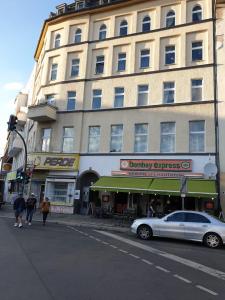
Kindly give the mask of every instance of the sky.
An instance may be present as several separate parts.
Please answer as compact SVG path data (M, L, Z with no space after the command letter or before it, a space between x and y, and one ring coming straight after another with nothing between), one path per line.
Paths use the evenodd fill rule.
M3 37L0 46L0 157L2 156L6 142L7 132L7 123L10 114L14 113L14 100L19 91L24 87L30 76L34 63L34 54L41 31L44 20L48 18L50 11L55 12L55 7L62 3L72 3L73 0L68 1L62 0L14 0L6 1L0 0L1 7L0 30L0 36Z

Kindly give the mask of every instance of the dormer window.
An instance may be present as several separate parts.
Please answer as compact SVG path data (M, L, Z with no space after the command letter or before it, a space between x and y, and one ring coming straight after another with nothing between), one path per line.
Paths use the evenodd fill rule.
M176 26L175 25L175 11L172 10L168 12L166 16L166 26L167 28L172 27Z
M54 47L55 48L61 47L60 46L61 35L60 34L56 34L55 38Z
M76 43L80 43L82 38L82 30L79 28L78 28L75 33L75 38L74 42Z

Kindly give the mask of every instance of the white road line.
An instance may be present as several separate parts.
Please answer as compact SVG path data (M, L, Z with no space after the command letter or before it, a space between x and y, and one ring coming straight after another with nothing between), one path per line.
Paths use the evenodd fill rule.
M89 238L94 239L95 239L95 237L91 235L89 235Z
M97 238L95 238L96 241L101 242L101 240Z
M115 249L117 249L119 247L112 245L109 246Z
M149 252L162 257L166 258L194 269L205 273L209 275L217 278L223 280L225 280L225 272L212 268L206 266L187 259L171 254L143 244L138 242L133 241L119 236L108 232L100 231L96 230L97 232L101 234L112 238L123 242L133 246Z
M214 296L218 296L218 293L215 292L204 287L200 285L196 285L197 288L210 294Z
M172 276L174 276L174 277L186 283L192 284L190 283L193 283L189 280L183 277L176 274Z
M102 241L102 244L106 245L110 244L109 243Z
M142 258L142 262L143 262L149 265L153 265L153 263L147 260L143 259Z
M138 259L140 259L140 257L133 254L128 254L132 257Z
M120 249L117 250L119 251L126 254L129 253L127 251Z
M157 269L166 273L170 273L170 271L162 267L158 266L156 266Z

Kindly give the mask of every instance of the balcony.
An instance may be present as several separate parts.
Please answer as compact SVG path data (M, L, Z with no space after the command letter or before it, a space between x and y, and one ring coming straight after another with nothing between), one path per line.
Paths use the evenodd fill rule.
M14 134L11 141L10 142L9 148L8 151L8 156L10 157L14 157L16 156L22 151L23 147L23 143L20 137L16 134Z
M28 112L27 117L32 120L40 123L43 122L51 122L56 121L56 116L57 108L53 105L46 102L37 105L29 106L28 108Z

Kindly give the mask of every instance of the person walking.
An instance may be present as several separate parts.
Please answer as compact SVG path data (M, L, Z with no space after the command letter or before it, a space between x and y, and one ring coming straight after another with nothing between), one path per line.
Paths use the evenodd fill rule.
M36 206L37 200L34 193L31 193L31 196L27 199L26 204L26 224L27 222L30 227L32 221L33 215L36 210Z
M23 225L22 224L22 219L23 213L26 207L25 201L23 196L24 195L20 193L18 197L16 198L14 202L13 207L15 214L16 221L14 225L16 227L18 226L20 229Z
M47 224L46 223L47 217L50 211L50 202L48 198L46 197L41 204L41 210L43 217L43 225Z

